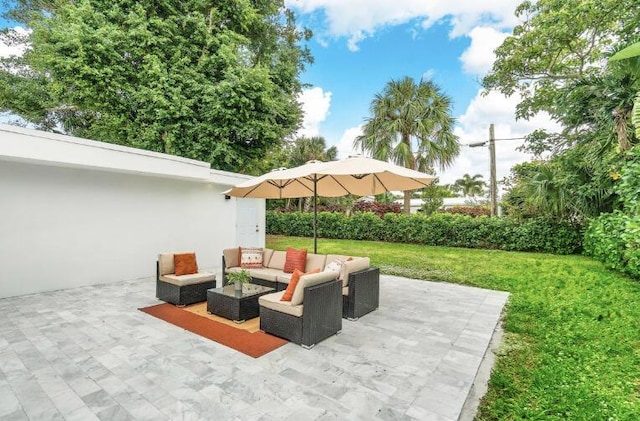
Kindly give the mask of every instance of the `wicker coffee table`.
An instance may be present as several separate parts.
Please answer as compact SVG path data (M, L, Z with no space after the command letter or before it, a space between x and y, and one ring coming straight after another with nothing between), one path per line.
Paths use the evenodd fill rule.
M232 320L238 323L259 316L259 310L258 297L276 291L273 288L251 284L245 284L242 291L235 291L235 285L228 285L224 287L207 290L207 311L212 314Z

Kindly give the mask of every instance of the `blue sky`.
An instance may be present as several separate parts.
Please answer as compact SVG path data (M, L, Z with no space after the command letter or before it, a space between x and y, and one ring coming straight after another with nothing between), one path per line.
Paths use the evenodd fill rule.
M330 145L337 145L341 158L357 151L352 150L352 143L369 112L369 106L375 94L381 91L389 80L410 76L417 80L423 77L433 80L453 101L453 115L457 118L456 132L463 145L488 139L489 123L495 123L496 138L521 137L538 128L556 128L544 114L529 121L515 121L514 110L518 100L494 93L482 97L480 81L489 70L494 59L493 50L509 35L518 21L513 13L520 0L488 0L472 2L457 2L436 0L286 0L286 4L297 13L299 23L312 29L315 35L309 46L316 61L302 75L302 81L311 85L301 97L306 114L301 134L324 136ZM444 171L437 170L442 183L451 183L464 174L482 174L488 181L489 167L488 149L463 147L454 165ZM521 141L500 141L497 145L497 165L498 179L507 176L512 165L531 158L515 150Z
M333 138L342 134L340 129L360 121L369 115L368 108L373 96L382 89L389 80L410 76L417 80L422 78L434 80L448 96L458 98L454 103L454 113L459 114L463 112L468 102L475 94L479 85L478 79L461 72L459 57L469 43L462 39L449 40L446 27L438 25L416 36L412 31L412 23L389 28L372 38L366 39L359 43L357 51L350 51L345 42L335 41L324 47L314 40L309 44L316 61L302 76L303 81L314 86L325 88L332 93L331 112L326 121L322 126L322 132L325 136Z
M389 80L409 76L415 79L430 78L453 100L453 115L457 118L456 131L463 145L487 139L489 123L495 123L497 138L521 137L538 128L555 128L544 114L529 121L515 121L514 110L518 100L493 93L483 97L479 81L490 68L494 58L493 51L511 31L518 22L513 13L520 0L489 0L460 2L442 0L285 0L285 4L296 12L299 24L313 29L314 36L308 45L316 61L302 74L302 81L310 85L300 97L305 113L303 126L298 135L324 136L329 145L337 145L341 158L353 153L352 143L369 113L370 102ZM464 174L481 174L488 180L489 166L488 149L463 147L459 157L450 168L438 172L442 183L451 183ZM521 141L502 141L497 144L497 179L507 176L512 165L531 158L515 150ZM8 54L8 48L0 42L0 55ZM0 27L12 27L13 23L0 20Z

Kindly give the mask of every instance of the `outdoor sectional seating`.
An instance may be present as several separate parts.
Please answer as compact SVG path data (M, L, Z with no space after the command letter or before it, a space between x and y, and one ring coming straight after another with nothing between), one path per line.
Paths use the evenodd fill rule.
M317 343L341 331L342 327L341 296L342 282L338 280L336 272L322 272L301 276L290 301L280 300L286 291L281 291L261 296L258 300L260 307L260 329L267 333L284 338L305 348L311 348Z
M207 299L207 290L216 287L215 274L202 271L193 274L185 275L175 275L174 256L175 253L159 253L156 265L156 297L160 300L180 306L184 306L208 300Z
M306 260L306 271L317 269L323 270L334 261L344 261L336 275L342 282L342 299L343 303L342 316L350 320L354 320L378 308L379 304L379 269L370 267L370 259L366 257L353 257L329 254L325 255L308 253ZM288 285L292 274L284 272L286 252L264 248L262 258L262 266L258 268L246 268L252 277L251 283L270 287L278 291L285 290ZM227 284L227 273L242 271L240 264L239 248L223 249L222 263L223 271L223 285Z

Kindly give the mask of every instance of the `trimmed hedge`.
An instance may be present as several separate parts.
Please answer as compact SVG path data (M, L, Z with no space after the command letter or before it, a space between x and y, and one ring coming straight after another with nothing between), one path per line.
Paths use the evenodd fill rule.
M337 213L321 212L318 215L318 238L331 238L425 244L425 245L541 252L560 254L573 254L581 251L582 232L581 227L574 225L555 223L546 219L531 219L524 222L517 222L509 218L470 217L465 215L445 214L435 214L430 216L387 213L381 218L370 212L356 213L351 216ZM313 233L313 214L302 212L283 213L267 211L266 230L268 234L311 237Z

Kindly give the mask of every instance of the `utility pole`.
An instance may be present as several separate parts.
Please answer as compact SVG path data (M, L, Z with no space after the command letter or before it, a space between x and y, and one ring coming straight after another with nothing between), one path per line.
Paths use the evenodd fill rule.
M489 139L490 165L490 190L491 212L491 216L493 217L497 216L497 186L495 144L494 123L491 123L489 129ZM473 147L483 147L487 145L487 141L482 141L480 142L471 143L466 146ZM511 139L497 139L500 140L513 140Z
M496 168L495 141L494 124L491 122L489 130L489 141L490 163L490 173L491 207L491 216L493 217L497 216L497 191Z

